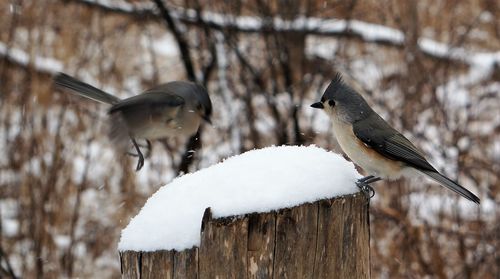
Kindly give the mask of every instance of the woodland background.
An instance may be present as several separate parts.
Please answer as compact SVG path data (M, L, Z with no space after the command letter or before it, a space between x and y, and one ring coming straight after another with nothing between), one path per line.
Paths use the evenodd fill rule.
M0 277L44 278L71 277L94 278L117 278L120 273L117 245L121 230L138 211L149 196L180 173L194 171L250 149L283 144L313 144L340 152L325 115L309 107L319 96L337 71L342 72L348 83L356 85L376 111L423 149L437 168L481 197L482 205L477 206L426 179L405 180L378 183L371 205L371 262L373 278L500 278L500 6L497 0L418 0L318 1L314 0L270 1L259 0L213 1L191 0L0 0ZM52 76L59 71L66 72L121 97L131 96L161 82L183 79L195 80L207 86L215 107L212 127L206 124L196 138L154 142L151 157L140 172L134 172L136 159L115 153L106 136L106 107L62 92L52 85Z

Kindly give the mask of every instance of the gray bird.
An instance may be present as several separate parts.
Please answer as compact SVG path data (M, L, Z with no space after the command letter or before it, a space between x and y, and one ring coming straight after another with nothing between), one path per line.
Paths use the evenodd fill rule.
M340 146L350 159L364 169L369 175L357 181L357 185L364 191L374 193L369 184L385 178L394 179L404 176L412 176L416 173L422 173L455 192L472 201L479 204L481 199L454 181L441 174L425 159L424 154L405 137L393 128L369 106L362 96L343 81L341 75L337 74L325 91L320 101L311 105L311 107L324 110L331 119L335 136Z
M205 88L195 83L182 81L176 81L162 84L145 91L141 94L123 100L94 87L64 73L60 73L53 78L56 85L70 89L72 93L103 103L111 105L109 111L111 128L109 135L113 143L119 148L125 148L130 138L137 152L139 159L136 170L140 170L144 163L144 157L135 139L145 139L150 147L150 140L173 137L188 136L196 133L203 119L209 123L212 112L212 106L210 98Z

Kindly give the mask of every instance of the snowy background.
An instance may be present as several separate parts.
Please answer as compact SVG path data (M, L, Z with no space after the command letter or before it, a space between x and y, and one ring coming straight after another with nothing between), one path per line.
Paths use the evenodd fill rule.
M478 207L425 179L378 182L371 207L372 273L373 277L494 277L500 275L500 207L500 10L496 1L430 1L170 1L162 6L161 1L129 0L9 0L0 4L0 183L0 277L93 277L110 278L119 276L117 249L120 233L153 193L182 173L199 170L246 151L273 145L314 145L340 153L324 112L311 109L336 71L342 72L347 82L359 89L374 109L421 148L435 167L478 195L483 203ZM132 96L155 84L178 79L192 79L207 86L215 108L212 126L203 126L197 141L155 141L151 155L141 172L134 172L135 159L115 153L106 136L106 107L56 90L50 81L56 71L63 71L121 97Z

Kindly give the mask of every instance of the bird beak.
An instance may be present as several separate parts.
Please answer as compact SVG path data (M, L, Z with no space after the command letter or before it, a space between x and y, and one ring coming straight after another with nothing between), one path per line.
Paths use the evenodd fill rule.
M202 117L205 121L211 125L212 125L212 122L209 116L202 116Z
M319 102L315 102L317 103L313 103L311 106L312 108L323 109L324 109L324 107L323 103Z

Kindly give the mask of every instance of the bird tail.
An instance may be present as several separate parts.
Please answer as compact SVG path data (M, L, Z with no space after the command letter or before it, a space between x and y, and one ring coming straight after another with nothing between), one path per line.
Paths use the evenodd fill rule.
M95 87L83 82L76 79L66 74L62 73L58 73L54 80L55 84L62 87L70 89L72 93L76 95L85 97L99 102L107 104L114 104L119 103L120 99L101 90Z
M457 193L471 201L472 201L478 204L480 203L480 199L475 195L474 194L457 183L435 171L423 170L419 170L423 173L442 185Z

